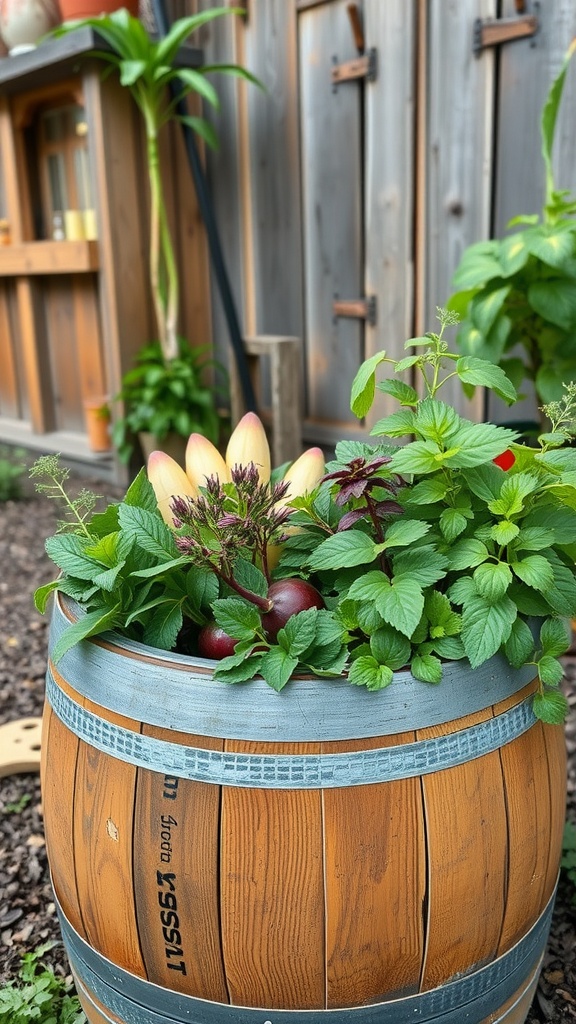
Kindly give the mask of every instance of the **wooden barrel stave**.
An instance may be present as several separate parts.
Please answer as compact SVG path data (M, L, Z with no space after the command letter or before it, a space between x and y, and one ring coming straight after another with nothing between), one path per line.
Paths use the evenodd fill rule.
M137 778L135 816L138 832L138 855L134 857L134 883L138 927L143 957L149 977L158 984L218 1002L229 1002L222 960L218 885L219 855L220 788L138 768ZM173 733L170 737L176 742L206 749L223 750L223 740ZM163 730L145 724L141 733L157 737L164 734ZM193 927L182 930L183 910Z

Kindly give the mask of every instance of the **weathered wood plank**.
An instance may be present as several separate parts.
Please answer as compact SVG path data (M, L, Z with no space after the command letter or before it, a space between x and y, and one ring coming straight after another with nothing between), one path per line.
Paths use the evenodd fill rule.
M302 149L303 225L305 280L307 393L307 415L310 420L356 428L356 422L349 409L350 384L363 356L363 322L334 318L332 312L333 299L361 298L364 290L362 212L362 83L353 82L331 87L331 65L356 55L344 0L329 4L305 10L299 14L300 72L300 108Z
M134 888L139 933L148 979L155 984L216 1002L227 1003L228 998L223 969L219 922L219 820L220 792L219 787L163 775L139 768L137 775L135 821ZM144 725L142 731L146 735L189 746L221 750L224 741Z
M427 51L418 55L426 64L427 97L428 109L425 140L419 139L419 159L423 160L426 179L426 211L423 234L418 233L416 244L424 247L423 307L417 314L424 331L437 329L436 307L444 305L451 292L451 277L468 244L490 236L493 113L494 101L494 50L485 50L477 60L472 54L472 25L476 17L494 17L497 13L495 0L466 0L448 4L443 0L432 0L428 10L429 26ZM471 404L465 400L458 380L449 382L441 396L471 418L483 419L483 394L479 389Z
M413 331L413 249L414 189L407 184L413 181L415 169L414 142L414 73L417 24L415 6L402 0L389 0L384 5L377 0L364 0L364 34L367 47L376 46L378 51L378 72L376 80L366 86L364 123L365 169L364 200L365 263L365 295L376 295L378 304L376 325L365 327L364 359L383 349L392 357L401 358L404 354L404 343ZM381 416L396 409L398 405L379 394L366 425L370 427Z
M323 1009L325 1004L324 919L324 887L322 845L321 795L319 791L244 789L225 786L222 793L221 846L221 905L224 960L231 1002L245 1005L278 1008ZM225 749L266 753L315 753L320 748L313 744L259 744L226 740Z
M56 275L65 273L95 272L99 267L98 243L94 241L65 241L58 242L44 241L17 243L0 249L0 276Z
M358 1005L371 999L402 997L417 992L424 953L424 927L422 909L426 891L426 864L421 785L420 779L412 778L367 786L327 789L322 793L325 835L327 1000L328 1008ZM350 751L413 742L414 733L402 733L392 737L380 737L370 740L338 742L324 745L325 752Z

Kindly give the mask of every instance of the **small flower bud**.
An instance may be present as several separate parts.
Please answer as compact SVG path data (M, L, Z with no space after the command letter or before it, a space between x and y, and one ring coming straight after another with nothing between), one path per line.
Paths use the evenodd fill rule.
M161 451L153 451L148 458L147 467L147 475L156 497L160 513L168 526L174 527L174 518L171 508L171 503L174 497L195 497L198 492L184 471L173 458Z
M270 449L263 425L256 413L250 412L244 415L235 428L230 438L226 452L226 464L231 470L235 466L246 466L251 462L257 467L260 483L267 483L270 478L271 466Z
M206 486L207 480L211 477L218 477L220 483L229 482L231 478L229 470L220 453L212 443L201 434L193 433L189 438L186 449L186 473L192 485L197 488Z

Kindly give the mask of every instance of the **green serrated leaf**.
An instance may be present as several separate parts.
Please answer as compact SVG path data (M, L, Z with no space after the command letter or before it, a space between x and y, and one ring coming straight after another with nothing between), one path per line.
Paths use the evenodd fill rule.
M378 549L374 541L366 534L360 531L351 529L332 535L318 545L309 558L309 566L314 571L351 567L371 563L376 557Z
M462 638L468 659L473 668L477 667L494 655L509 638L517 613L516 606L507 595L494 604L479 595L465 602L462 614Z
M394 547L402 547L410 545L421 539L430 530L430 524L418 520L398 519L387 528L383 544L376 546L380 549L386 549Z
M102 566L96 559L86 556L85 550L89 543L88 539L75 534L66 533L56 535L48 538L45 545L47 554L57 566L69 575L83 580L92 581L94 577L102 571Z
M263 655L260 671L269 686L278 692L286 685L298 665L298 658L293 657L280 647L273 647Z
M444 537L448 543L452 543L466 528L467 524L467 519L459 510L452 508L446 508L441 514L439 522L440 528Z
M512 629L504 647L504 652L511 665L515 668L520 668L532 658L534 651L534 639L530 629L524 620L518 617L513 624Z
M233 568L233 576L236 582L242 586L247 590L261 597L266 597L269 584L263 572L251 562L241 557L235 560Z
M378 384L378 389L383 392L388 394L398 400L402 405L413 406L417 406L419 398L415 389L401 380L393 379L389 379Z
M501 522L493 526L490 531L490 537L500 545L505 546L515 539L519 533L519 529L518 525L508 520L502 520Z
M238 640L251 640L255 634L261 630L261 621L259 613L255 606L239 598L230 597L215 600L212 604L213 613L217 624L231 637Z
M370 645L371 653L378 664L385 665L394 670L399 669L406 665L410 656L411 646L408 639L390 626L385 625L378 628L371 636Z
M262 657L260 653L247 656L244 652L240 654L238 662L234 660L235 656L230 656L221 660L214 671L214 679L223 682L232 684L246 682L255 678L260 672Z
M120 607L117 603L112 608L100 609L93 611L81 616L76 622L66 628L56 643L51 654L52 661L56 665L68 650L80 641L114 628L117 623L117 618Z
M423 611L424 603L424 596L421 587L409 575L395 576L390 584L383 587L375 602L377 610L384 620L405 636L410 637L418 625Z
M546 724L555 725L563 724L569 710L568 703L564 695L560 691L546 689L542 692L536 693L534 696L532 705L535 716Z
M548 559L541 555L529 555L519 561L512 563L511 567L514 574L526 584L536 589L541 592L545 592L554 582L554 571Z
M474 538L468 538L457 542L447 553L448 567L454 571L460 571L467 568L472 568L480 565L488 559L489 553L484 543Z
M359 369L352 383L350 408L353 414L359 419L363 419L373 404L375 389L375 371L386 356L384 351L380 351L364 362Z
M145 642L153 647L169 651L175 647L177 638L183 623L183 618L181 600L174 599L165 601L155 609L154 613L146 623L145 636Z
M483 386L492 390L501 398L509 404L514 403L517 399L516 389L500 367L488 361L471 356L463 356L456 362L456 371L462 382L477 386ZM500 295L506 297L509 291L509 287L490 294L490 298L494 299ZM487 297L485 303L489 302Z
M474 583L479 594L491 603L497 603L507 591L512 581L512 573L510 567L505 562L486 562L476 568L473 574Z
M364 686L371 691L377 691L386 687L392 682L393 676L393 671L388 666L379 664L372 656L362 656L353 661L349 671L348 680L351 684L359 686Z
M551 655L545 654L538 660L537 664L538 674L541 681L548 686L558 686L564 675L563 667L559 660Z
M441 682L442 676L442 665L439 659L430 653L425 655L415 655L410 664L410 669L413 676L420 681L436 684Z
M143 508L122 503L119 508L119 523L122 530L130 538L143 550L164 561L178 557L179 553L175 543L173 535L160 516Z
M431 586L446 576L448 561L447 556L437 551L433 545L426 544L402 550L395 554L393 560L394 573L396 576L403 575L408 575L422 587Z
M311 608L293 615L278 633L277 642L287 653L296 658L305 652L316 639L316 628L318 616L318 609Z
M569 649L571 641L571 632L567 624L564 620L556 618L547 618L542 624L540 631L540 643L544 654L557 657L565 653Z

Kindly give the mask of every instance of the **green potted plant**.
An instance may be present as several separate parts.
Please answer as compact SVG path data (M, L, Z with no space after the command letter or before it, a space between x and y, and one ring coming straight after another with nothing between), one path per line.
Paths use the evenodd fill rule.
M254 1022L279 1010L296 1022L304 1009L377 1014L379 1020L482 1021L527 1015L546 939L562 847L565 755L561 656L569 644L565 620L576 612L576 572L570 550L576 527L576 451L571 447L576 387L549 411L553 428L527 449L512 429L466 421L437 396L446 378L490 388L510 403L516 394L503 370L483 360L450 352L443 336L452 315L441 310L441 330L407 342L410 353L398 363L379 352L362 366L352 386L351 409L364 418L377 387L399 401L399 410L375 426L376 444L342 441L324 472L320 451L308 450L294 465L272 470L264 430L252 412L234 429L225 457L202 435L190 436L184 468L158 450L119 502L97 513L89 501L65 499L65 473L47 456L34 469L65 502L66 518L46 547L60 574L35 595L40 611L53 594L43 758L46 835L64 938L87 1017L96 1005L122 1023L167 1012L170 1019L208 1021L240 1012ZM421 373L422 397L399 376L409 367ZM376 386L380 367L393 373Z
M518 389L525 378L533 383L539 405L561 399L564 382L576 380L576 302L575 297L576 261L576 198L555 186L552 165L552 157L557 117L569 65L576 46L574 41L568 51L561 69L550 89L541 117L542 151L545 169L545 194L542 214L519 215L510 221L509 227L518 229L503 238L479 242L466 249L453 278L454 293L447 304L462 317L456 342L463 353L484 358L503 368Z
M215 443L219 442L221 421L216 405L214 388L205 383L206 370L214 363L201 348L193 348L180 337L178 355L166 362L159 341L145 346L139 351L134 368L124 375L121 391L117 397L125 407L125 415L115 419L112 429L112 438L121 461L128 461L132 451L134 437L138 436L145 457L160 445L175 458L181 458L185 450L186 440L192 432L202 433Z
M116 400L125 403L125 415L116 419L112 435L119 446L120 456L126 461L132 450L131 435L134 430L155 435L157 442L165 442L169 430L184 438L199 424L208 435L213 435L217 418L215 399L199 374L208 365L201 355L187 352L189 344L178 335L179 296L180 284L174 245L168 221L162 177L159 143L160 134L169 122L188 124L209 146L217 147L217 135L209 121L199 115L183 114L178 111L179 101L194 93L215 108L219 106L216 90L207 76L215 72L234 75L252 82L258 82L249 72L237 65L207 65L197 69L178 64L178 54L188 38L210 20L226 15L241 13L241 8L218 7L176 20L162 39L153 40L140 20L123 8L107 15L68 22L56 28L51 35L62 36L88 25L96 30L106 47L93 53L118 73L121 85L129 90L143 118L146 136L148 177L150 189L150 230L149 273L158 337L157 342L147 345L139 355L136 368L126 374ZM198 389L193 392L186 390L190 382Z

